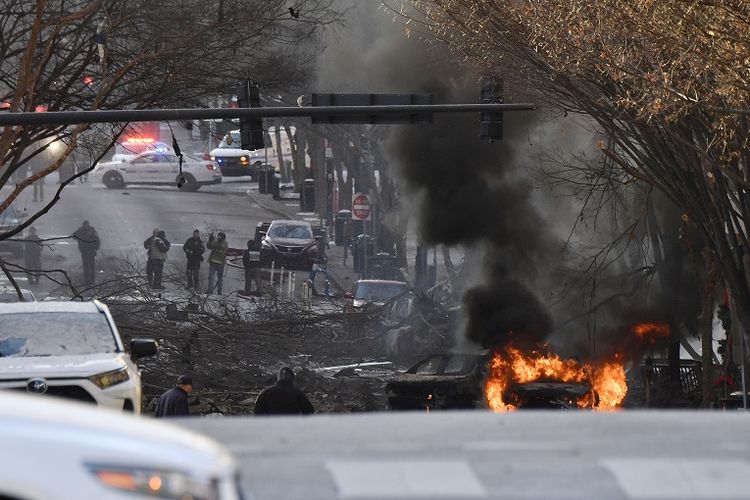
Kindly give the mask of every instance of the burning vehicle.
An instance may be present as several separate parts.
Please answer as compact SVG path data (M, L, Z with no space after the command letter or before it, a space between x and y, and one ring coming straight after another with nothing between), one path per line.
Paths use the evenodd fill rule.
M469 354L446 354L429 356L387 383L386 391L390 408L396 410L423 410L488 408L496 413L521 409L615 409L621 405L627 393L626 370L619 358L602 362L582 362L576 359L562 359L558 355L546 352L546 347L526 352L516 347L509 346L493 353Z

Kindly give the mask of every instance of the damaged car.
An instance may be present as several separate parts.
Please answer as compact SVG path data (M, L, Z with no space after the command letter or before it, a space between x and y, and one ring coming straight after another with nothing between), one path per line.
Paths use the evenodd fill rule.
M417 410L470 409L484 407L483 381L487 372L487 368L490 357L489 353L471 354L458 353L460 354L438 354L430 356L413 366L405 372L394 377L386 385L386 393L389 408L393 410Z

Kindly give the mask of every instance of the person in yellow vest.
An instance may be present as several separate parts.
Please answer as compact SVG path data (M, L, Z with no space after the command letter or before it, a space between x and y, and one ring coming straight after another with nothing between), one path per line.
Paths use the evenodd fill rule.
M207 248L211 251L208 260L209 265L208 286L207 293L210 295L214 290L214 281L216 278L216 290L220 296L222 293L223 277L228 247L226 240L226 234L220 231L215 238L212 232L207 243Z

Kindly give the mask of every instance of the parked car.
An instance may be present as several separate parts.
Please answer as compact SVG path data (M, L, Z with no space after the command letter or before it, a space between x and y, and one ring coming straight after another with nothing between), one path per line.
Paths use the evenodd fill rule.
M17 228L22 222L22 218L21 214L17 209L16 205L12 201L4 211L0 213L0 233L4 233ZM2 240L0 243L0 252L6 252L10 253L15 257L19 257L23 255L23 243L19 241ZM2 203L3 199L0 199L0 203Z
M305 221L285 220L276 220L271 222L261 242L260 256L262 265L267 266L274 262L276 267L283 266L289 268L310 270L319 257L317 245L310 223Z
M397 410L471 409L485 406L483 381L487 371L487 364L490 358L488 353L470 354L440 354L430 356L414 365L404 373L395 376L386 385L386 393L390 409Z
M214 500L240 500L242 496L238 482L238 473L235 461L223 447L203 436L166 423L88 407L81 404L6 392L0 395L0 441L5 459L0 468L0 498L11 500L135 499L143 498Z
M133 339L130 343L130 354L126 353L120 335L107 307L99 302L18 302L0 307L0 388L27 392L37 395L52 395L95 404L104 407L136 413L141 412L141 378L133 359L155 354L158 347L153 339Z
M409 292L409 288L407 283L400 281L385 280L365 279L356 282L350 294L346 294L346 298L352 301L351 305L355 309L361 308L368 305L379 306L385 305L389 301Z
M27 302L35 302L36 300L35 296L30 290L26 289L20 289L21 295L23 296L23 300L19 300L18 294L14 287L8 287L2 286L4 287L0 287L0 303Z
M115 144L115 151L111 161L116 162L120 162L130 160L139 155L148 152L160 152L173 153L173 149L165 143L149 139L137 138L132 138Z
M103 183L108 189L119 189L129 185L179 185L179 160L172 152L149 151L125 160L108 162L97 165L93 173L95 181ZM185 154L182 169L182 175L184 182L179 189L183 191L197 191L201 186L221 183L222 179L221 173L210 160L205 160L199 155Z

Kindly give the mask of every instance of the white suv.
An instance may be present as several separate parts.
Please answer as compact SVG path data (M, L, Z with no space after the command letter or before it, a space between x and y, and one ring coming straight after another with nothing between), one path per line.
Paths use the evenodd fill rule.
M131 357L135 358L156 354L156 342L151 339L133 339L130 344L130 354L126 353L118 331L107 307L97 301L89 302L21 302L0 305L0 389L12 389L39 395L52 395L96 404L103 407L140 413L142 396L140 374Z
M125 500L152 499L242 500L236 463L226 449L203 436L164 422L103 410L91 409L81 404L7 393L0 395L0 440L3 460L0 469L0 498L31 500L69 500L90 499Z

